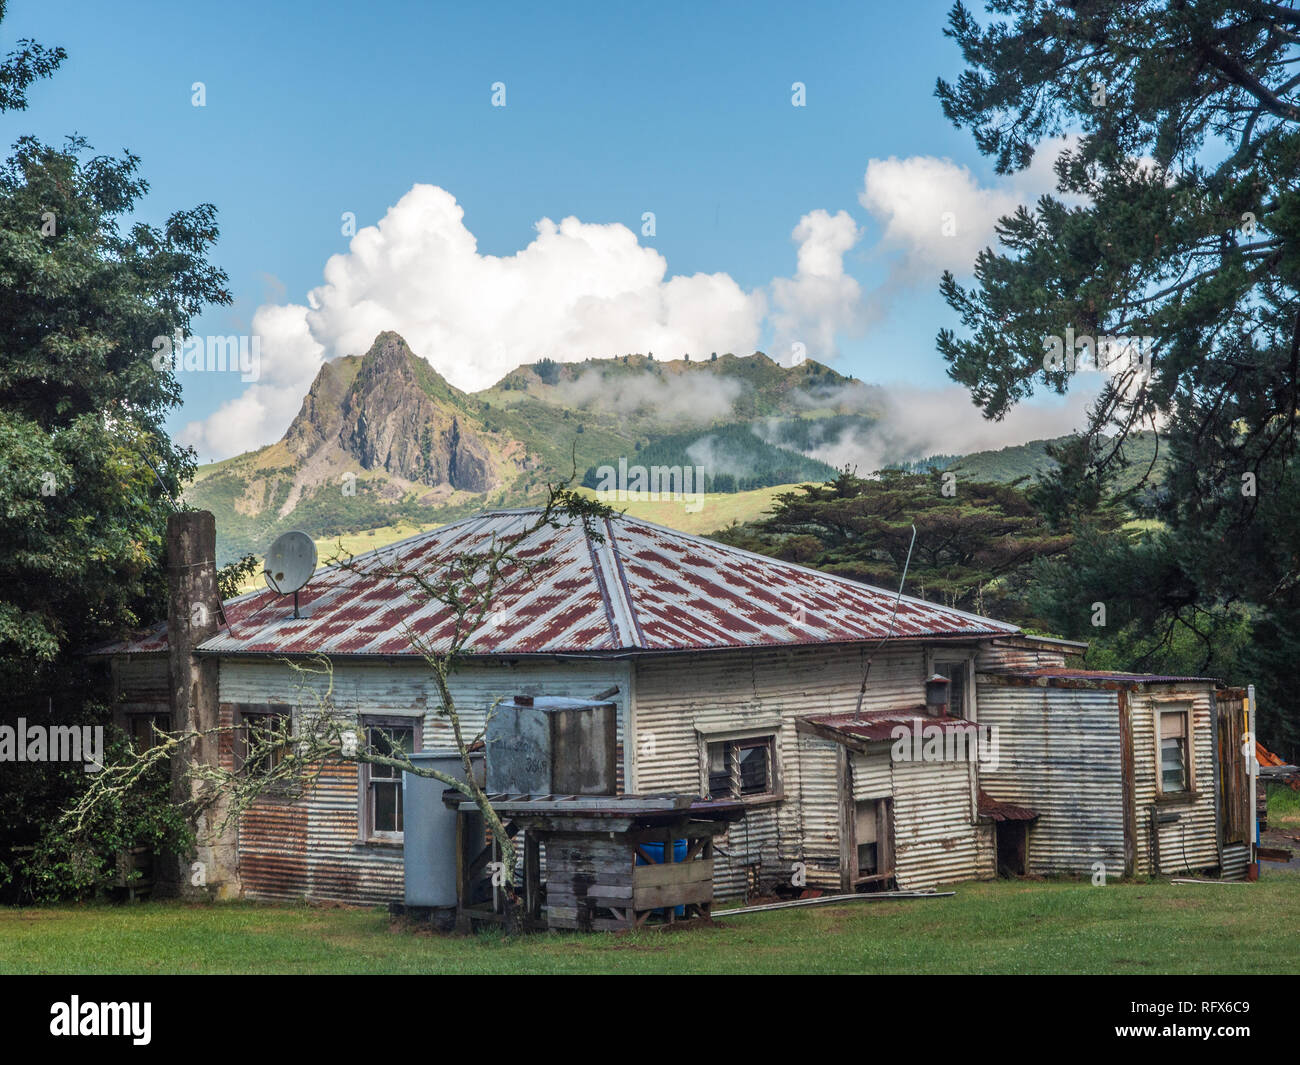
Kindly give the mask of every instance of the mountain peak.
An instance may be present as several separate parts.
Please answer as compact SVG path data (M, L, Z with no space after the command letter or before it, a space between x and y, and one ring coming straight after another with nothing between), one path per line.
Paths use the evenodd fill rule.
M291 453L308 466L330 469L358 466L364 471L381 471L413 484L483 492L497 485L488 447L479 436L466 395L453 387L412 350L400 334L388 330L378 334L366 355L337 358L322 366L284 440Z

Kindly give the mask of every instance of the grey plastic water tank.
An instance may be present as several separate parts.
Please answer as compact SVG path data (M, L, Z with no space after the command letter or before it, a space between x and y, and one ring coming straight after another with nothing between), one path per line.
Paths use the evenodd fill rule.
M404 899L407 906L432 907L454 907L456 903L456 812L445 805L442 798L449 785L440 780L406 772L403 776L403 803ZM441 771L459 780L464 780L463 762L456 751L425 751L410 754L411 761L416 765ZM475 813L468 820L475 854L484 846L485 836L481 815ZM472 755L476 764L482 756ZM481 770L476 767L476 775L481 779Z
M616 794L618 763L616 742L617 708L613 702L562 697L517 695L512 701L501 703L487 722L485 733L487 789L488 793L609 795Z

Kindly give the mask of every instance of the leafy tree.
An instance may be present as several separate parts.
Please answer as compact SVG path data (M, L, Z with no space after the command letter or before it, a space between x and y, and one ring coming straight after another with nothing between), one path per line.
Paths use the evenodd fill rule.
M747 526L734 526L715 535L719 540L885 588L897 588L911 548L905 592L948 605L1023 623L1033 620L1026 606L1026 585L1034 559L1061 555L1070 545L1071 535L1054 533L1016 485L945 481L942 473L913 474L895 470L882 470L876 479L863 479L846 470L825 484L808 484L777 496L771 516Z
M181 401L180 387L170 368L155 369L153 339L186 329L205 304L230 302L225 275L205 259L217 233L211 204L172 214L161 227L129 220L148 189L135 155L97 156L80 137L56 148L22 136L0 167L0 541L0 679L6 689L8 717L24 716L31 724L103 722L103 709L87 699L91 685L80 651L161 614L165 581L161 563L166 517L194 470L194 454L171 443L163 419ZM21 865L11 847L32 845L39 825L84 775L40 763L7 766L0 780L0 882ZM24 109L29 87L58 68L64 50L24 41L0 63L0 111Z
M243 556L219 568L217 576L219 594L222 601L236 597L240 592L241 585L261 570L262 562L254 555L246 552ZM374 531L370 529L369 534L374 536Z
M953 84L940 79L936 92L946 115L1007 173L1026 167L1046 137L1073 132L1078 139L1056 162L1057 191L998 223L999 249L981 252L970 289L945 273L941 286L966 335L944 328L937 339L950 371L991 418L1044 387L1064 393L1074 382L1069 362L1050 338L1111 337L1109 375L1092 415L1088 436L1111 439L1088 457L1086 474L1064 488L1087 494L1122 460L1132 431L1143 425L1159 432L1168 461L1154 503L1159 526L1129 544L1090 547L1070 565L1096 568L1076 578L1162 644L1197 632L1205 667L1215 660L1220 628L1249 617L1259 639L1247 642L1253 675L1236 668L1229 679L1256 679L1268 688L1279 729L1296 738L1300 698L1284 684L1300 634L1300 533L1295 522L1297 390L1300 386L1300 188L1294 178L1300 167L1300 13L1291 2L1200 0L1195 4L1117 2L1045 5L1025 0L996 0L987 26L958 2L944 31L960 45L967 67Z

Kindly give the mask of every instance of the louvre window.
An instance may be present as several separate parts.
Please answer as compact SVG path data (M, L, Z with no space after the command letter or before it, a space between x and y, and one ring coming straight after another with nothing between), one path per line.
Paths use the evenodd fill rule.
M1160 788L1163 793L1177 793L1187 791L1189 786L1187 759L1187 713L1181 710L1160 713Z
M744 798L774 794L776 790L773 751L773 736L730 740L710 742L707 747L708 767L708 789L710 798Z

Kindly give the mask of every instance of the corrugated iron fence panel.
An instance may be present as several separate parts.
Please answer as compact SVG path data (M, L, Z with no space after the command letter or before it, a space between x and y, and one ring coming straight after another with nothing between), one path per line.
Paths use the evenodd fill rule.
M1117 693L1113 690L1013 686L980 682L978 697L980 724L998 727L998 768L981 768L981 785L994 799L1032 808L1041 814L1029 831L1029 871L1038 874L1091 873L1094 862L1103 862L1112 875L1122 875L1124 865L1123 806Z
M1235 880L1245 879L1249 860L1249 848L1247 844L1241 843L1225 845L1223 851L1222 870L1221 874L1224 879Z

